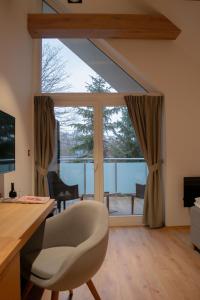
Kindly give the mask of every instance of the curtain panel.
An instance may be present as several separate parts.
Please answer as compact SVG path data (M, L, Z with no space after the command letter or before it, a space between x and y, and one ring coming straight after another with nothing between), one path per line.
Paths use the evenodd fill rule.
M147 182L144 199L144 224L152 228L157 228L162 227L164 223L163 204L163 193L161 177L161 138L162 116L163 96L156 96L142 95L140 96L125 96L125 100L132 123L139 143L145 159L147 163L149 172L147 178Z
M35 195L40 196L48 196L48 190L47 177L48 167L53 157L54 148L55 142L55 126L54 105L53 100L48 96L34 96L34 131L35 153Z

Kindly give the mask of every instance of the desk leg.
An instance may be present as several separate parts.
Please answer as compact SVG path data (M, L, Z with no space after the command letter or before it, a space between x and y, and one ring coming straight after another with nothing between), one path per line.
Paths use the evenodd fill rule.
M59 214L61 211L61 201L59 200L57 200L57 207Z

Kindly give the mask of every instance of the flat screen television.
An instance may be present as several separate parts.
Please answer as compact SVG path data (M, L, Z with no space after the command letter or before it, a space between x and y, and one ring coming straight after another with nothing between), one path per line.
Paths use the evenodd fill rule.
M0 110L0 173L4 173L9 172L15 170L15 118L12 116Z
M200 177L184 177L184 199L183 197L184 203L184 207L190 207L194 205L195 199L195 198L200 197Z

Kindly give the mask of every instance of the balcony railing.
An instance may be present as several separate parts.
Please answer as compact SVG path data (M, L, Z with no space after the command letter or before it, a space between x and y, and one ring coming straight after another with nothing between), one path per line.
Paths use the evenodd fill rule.
M135 182L145 184L148 172L147 164L143 158L104 158L104 191L111 193L130 194L135 192ZM79 184L79 193L84 195L89 194L94 194L94 160L91 158L77 158L61 157L59 163L60 176L65 183L70 184Z

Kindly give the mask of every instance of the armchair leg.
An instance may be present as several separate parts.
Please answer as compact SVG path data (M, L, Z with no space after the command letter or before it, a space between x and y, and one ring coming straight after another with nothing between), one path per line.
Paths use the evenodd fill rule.
M134 213L134 202L135 198L133 194L131 197L131 210L132 216Z
M93 283L91 279L87 282L87 285L90 290L90 291L92 294L95 300L101 300L101 299Z
M61 211L61 202L59 201L57 201L57 207L59 214Z
M52 291L51 300L58 300L59 298L59 292L57 291Z
M73 296L73 290L69 290L69 295L68 300L71 300Z

